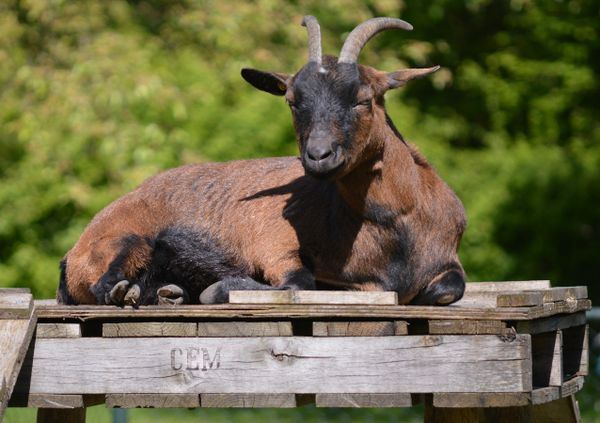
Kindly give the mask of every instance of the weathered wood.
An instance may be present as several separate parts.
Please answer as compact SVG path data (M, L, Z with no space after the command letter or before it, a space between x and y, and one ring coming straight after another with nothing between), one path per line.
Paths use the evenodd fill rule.
M82 336L81 330L81 326L79 324L69 323L71 324L61 323L38 323L36 327L35 336L38 338L77 338Z
M2 420L6 407L29 346L35 327L36 319L35 315L29 315L27 319L22 314L16 313L21 317L17 319L0 319L0 403L0 421ZM6 304L19 305L24 310L32 311L32 302L31 295L26 293L21 293L15 294L4 291L0 296L0 301L4 299ZM27 298L29 301L29 305L24 304Z
M587 300L568 301L545 304L543 306L506 308L458 306L454 304L446 307L433 306L371 305L303 305L295 304L287 305L263 304L247 305L237 304L215 305L186 305L174 307L160 306L143 306L138 309L124 308L109 306L80 306L76 307L60 305L36 304L36 312L39 319L85 320L128 319L233 319L255 319L278 318L288 319L299 318L358 318L399 320L412 319L471 320L512 320L516 321L536 319L562 313L572 313L591 309L591 300Z
M522 406L530 404L531 398L531 394L527 392L495 393L433 393L433 403L434 407L449 408L467 408L490 407L501 407Z
M197 324L189 322L124 322L122 323L104 323L102 326L102 336L105 337L194 337L197 333Z
M534 387L557 386L561 386L563 382L562 355L562 332L559 330L555 332L538 334L531 337L532 347L532 356L533 370L532 375Z
M67 409L49 408L39 408L37 414L37 423L85 423L86 409L84 408Z
M574 286L572 287L557 287L546 289L539 291L542 293L544 302L551 302L584 299L588 298L588 292L586 286Z
M470 335L493 334L503 334L506 332L507 326L505 322L497 320L429 320L428 322L430 334L461 334Z
M496 303L498 307L516 307L533 306L540 305L544 304L544 294L540 291L520 291L522 292L508 293L500 293L497 297Z
M517 281L483 282L470 282L466 284L465 295L474 292L487 292L510 291L535 290L539 290L551 288L550 280L531 280L529 281Z
M33 305L33 298L29 290L17 289L11 289L5 288L0 293L0 319L27 319L31 316Z
M565 315L560 315L527 321L521 321L516 323L516 329L518 333L527 333L534 334L546 332L552 332L561 329L565 329L570 327L584 325L586 322L586 316L585 312L577 312L577 313Z
M543 404L531 406L532 422L539 423L579 423L580 420L579 411L577 404L573 398L563 398Z
M588 326L584 324L583 325L569 328L563 330L563 373L565 379L569 379L574 376L584 376L588 374L589 356L589 337Z
M417 402L413 400L413 396L408 393L399 393L395 394L316 394L316 407L349 408L379 408L402 407L411 407Z
M561 397L565 397L573 395L579 391L583 388L584 380L584 376L577 376L563 383L561 387Z
M201 404L203 408L293 408L297 406L296 398L294 394L201 394Z
M197 335L201 337L255 337L278 336L291 336L293 335L291 322L241 322L199 322Z
M328 336L332 337L349 336L383 336L408 335L408 326L407 322L401 321L370 321L366 322L354 321L340 322L336 321L334 322L313 322L313 336L321 337Z
M531 404L541 404L556 400L560 398L560 387L546 387L542 388L533 389L531 395Z
M488 335L470 337L438 335L434 336L361 337L333 338L326 337L238 338L116 338L36 339L33 360L26 365L31 368L30 393L36 393L332 393L393 393L448 392L518 392L531 390L530 335L517 335L511 339ZM453 378L440 378L439 375L453 375ZM102 378L98 377L98 370L102 368Z
M229 294L229 303L234 304L337 304L369 304L392 305L397 304L397 293L388 291L325 291L321 290L315 291L299 291L295 290L269 291L231 291Z
M107 408L195 408L200 407L200 398L198 394L108 394L105 399Z
M69 395L43 394L16 394L11 397L9 404L10 407L50 408L61 408L70 409L87 407L104 403L104 395L77 395L73 394Z

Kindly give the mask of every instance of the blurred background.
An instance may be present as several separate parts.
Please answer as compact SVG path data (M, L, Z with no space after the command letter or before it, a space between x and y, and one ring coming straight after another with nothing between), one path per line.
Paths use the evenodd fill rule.
M467 0L463 1L341 0L274 1L177 0L115 1L3 0L0 4L0 287L30 286L36 298L52 298L58 281L58 263L96 212L158 171L187 163L297 154L290 116L284 100L252 89L239 75L242 66L293 73L307 61L306 32L300 25L303 14L317 15L322 27L324 53L337 55L347 33L359 23L374 16L400 17L415 25L413 32L387 31L370 42L361 55L361 62L389 72L404 67L443 66L438 73L387 94L387 110L406 139L417 145L464 202L470 222L459 253L471 280L551 279L554 285L588 285L593 302L600 302L600 279L594 265L600 261L600 2L592 0ZM422 410L319 410L308 408L301 411L135 410L128 416L131 422L162 420L222 422L271 421L421 421ZM585 421L600 421L600 383L597 375L587 378L585 390L578 395ZM10 410L5 422L28 421L34 410ZM87 421L110 422L110 412L94 406ZM598 362L592 358L591 374Z

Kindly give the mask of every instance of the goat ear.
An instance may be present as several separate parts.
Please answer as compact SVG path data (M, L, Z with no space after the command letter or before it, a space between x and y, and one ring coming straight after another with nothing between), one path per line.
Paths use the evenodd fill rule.
M254 69L244 68L241 72L242 77L249 83L258 89L275 95L281 96L285 94L288 86L289 75L271 72L265 72Z
M413 68L403 69L395 72L387 73L388 85L388 89L393 89L405 85L409 81L413 79L420 78L428 75L440 69L440 66L436 66L429 68Z

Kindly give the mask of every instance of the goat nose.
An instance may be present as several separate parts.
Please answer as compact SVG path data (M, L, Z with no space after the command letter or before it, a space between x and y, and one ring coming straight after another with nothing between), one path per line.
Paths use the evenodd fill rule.
M333 152L330 146L317 145L307 149L307 154L309 159L317 162L323 160L327 158L333 154Z

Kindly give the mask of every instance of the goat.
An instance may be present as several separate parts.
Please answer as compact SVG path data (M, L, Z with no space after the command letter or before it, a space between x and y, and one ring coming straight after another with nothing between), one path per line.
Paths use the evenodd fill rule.
M384 108L384 93L413 79L427 75L440 68L408 69L387 73L357 63L358 54L370 38L386 29L412 30L411 25L397 18L373 18L357 26L345 40L339 58L321 55L320 26L315 18L307 15L303 21L309 36L309 61L294 75L243 69L242 78L258 89L285 98L291 110L300 156L190 165L159 173L97 214L61 262L61 276L56 299L65 304L92 304L219 303L228 301L228 291L235 289L315 289L322 286L359 291L397 291L400 304L447 305L463 297L465 275L456 252L466 224L462 203L428 163L398 132Z

